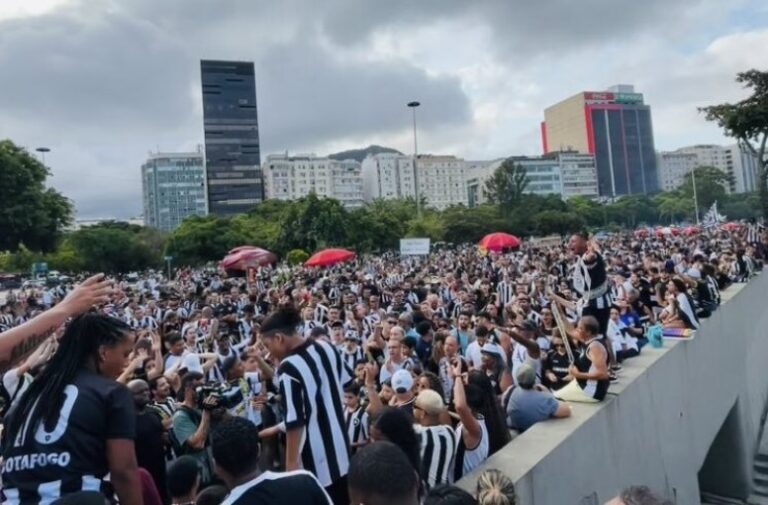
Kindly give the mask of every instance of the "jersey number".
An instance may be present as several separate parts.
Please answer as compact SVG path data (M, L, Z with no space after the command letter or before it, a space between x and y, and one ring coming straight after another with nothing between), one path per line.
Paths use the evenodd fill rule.
M41 422L35 434L35 439L38 443L47 445L55 443L63 436L66 431L72 410L78 395L78 388L72 384L65 386L64 393L66 397L62 406L60 414L53 431L46 431L43 421Z

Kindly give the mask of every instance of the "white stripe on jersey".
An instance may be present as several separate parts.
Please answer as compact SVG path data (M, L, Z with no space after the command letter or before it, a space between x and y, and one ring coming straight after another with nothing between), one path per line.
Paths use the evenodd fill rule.
M451 427L440 425L441 426L423 427L419 426L415 427L420 440L420 451L422 462L422 474L429 489L441 484L449 484L453 483L454 462L457 444L456 433Z

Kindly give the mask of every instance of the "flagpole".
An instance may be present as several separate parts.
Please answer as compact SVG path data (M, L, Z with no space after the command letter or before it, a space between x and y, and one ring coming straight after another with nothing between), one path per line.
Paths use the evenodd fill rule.
M692 180L693 194L695 209L695 215L696 225L698 226L700 222L699 217L699 209L698 205L697 194L695 174L695 168L691 170Z

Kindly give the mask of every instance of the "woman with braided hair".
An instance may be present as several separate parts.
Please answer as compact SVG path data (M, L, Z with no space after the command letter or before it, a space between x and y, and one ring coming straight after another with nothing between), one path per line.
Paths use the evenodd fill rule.
M126 387L115 380L126 368L136 337L127 323L105 315L89 313L73 319L67 327L54 354L44 370L29 387L9 414L3 444L3 481L6 504L27 504L50 503L64 496L83 491L98 491L111 500L116 496L121 504L133 505L142 503L141 488L134 447L135 429L135 415L132 397Z

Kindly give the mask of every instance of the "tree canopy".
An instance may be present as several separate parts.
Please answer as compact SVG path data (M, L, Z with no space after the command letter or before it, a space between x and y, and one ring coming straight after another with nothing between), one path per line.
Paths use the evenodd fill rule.
M513 159L509 158L502 162L500 166L496 169L490 179L485 183L484 192L487 199L491 204L498 205L503 215L509 216L527 187L528 183L527 173L525 167L519 164L515 163Z
M763 216L768 218L768 160L766 156L766 144L768 140L768 71L763 71L752 69L737 74L736 81L751 91L751 95L737 103L726 103L700 108L706 115L707 120L712 121L722 128L727 135L736 139L741 147L752 153L758 161L757 191L759 195Z
M73 212L71 202L52 188L46 188L45 184L50 173L49 169L23 148L19 147L9 140L1 140L0 145L0 220L0 250L17 250L22 243L31 250L50 251L54 249L65 226L71 223Z

